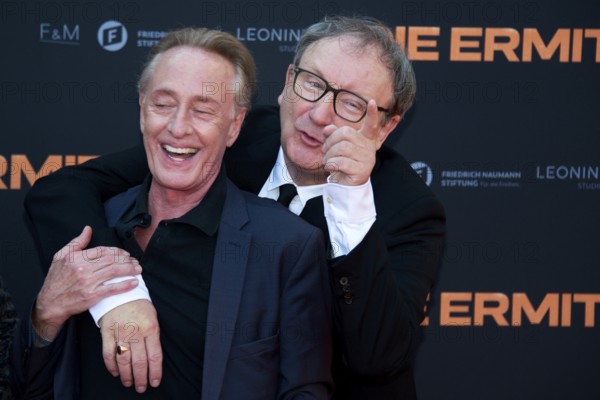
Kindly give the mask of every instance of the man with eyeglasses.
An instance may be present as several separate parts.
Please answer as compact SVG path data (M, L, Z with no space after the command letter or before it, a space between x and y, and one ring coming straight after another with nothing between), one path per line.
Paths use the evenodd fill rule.
M374 19L335 17L326 19L309 27L300 39L293 63L287 69L284 88L278 99L279 107L256 107L247 118L239 139L226 154L227 175L241 188L287 204L290 210L324 231L328 241L334 329L334 399L415 399L416 393L412 368L412 359L428 293L433 285L441 257L445 227L445 214L441 204L404 159L384 143L413 102L416 86L412 68L403 50L397 45L389 28ZM62 208L69 202L85 201L86 209L68 221L52 221L76 230L84 222L98 230L107 224L101 217L100 201L139 182L145 174L143 149L137 149L98 158L71 170L64 170L40 180L27 199L28 209L48 254L57 243L46 242L55 226L47 223L52 207L47 201L60 191ZM151 364L157 349L147 348L147 355L132 355L132 363L148 358L150 379L160 377L160 366ZM135 301L113 309L106 316L115 321L137 306ZM139 314L140 334L156 331L156 320Z

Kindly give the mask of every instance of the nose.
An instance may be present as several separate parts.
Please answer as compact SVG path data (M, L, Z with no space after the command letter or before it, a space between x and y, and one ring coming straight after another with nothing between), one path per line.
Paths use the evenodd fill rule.
M168 125L168 130L173 136L177 137L181 137L191 133L192 129L191 123L187 111L184 107L178 107L173 113L170 118Z
M314 103L311 110L309 114L312 121L317 125L324 126L332 124L335 116L333 100L333 93L329 92L323 98Z

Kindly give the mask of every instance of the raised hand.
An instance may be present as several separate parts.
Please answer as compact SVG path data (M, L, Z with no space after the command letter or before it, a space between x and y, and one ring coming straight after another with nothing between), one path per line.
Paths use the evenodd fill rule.
M367 113L360 129L355 129L349 126L341 126L329 125L324 128L325 140L323 147L325 169L330 173L330 181L344 185L353 186L361 185L367 182L375 164L375 153L381 146L387 135L381 135L380 117L375 100L368 102Z

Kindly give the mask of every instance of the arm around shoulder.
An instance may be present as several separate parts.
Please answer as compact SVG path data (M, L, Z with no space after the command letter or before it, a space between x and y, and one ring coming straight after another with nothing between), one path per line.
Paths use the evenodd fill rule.
M108 229L104 215L103 202L110 197L140 183L147 173L147 164L143 147L139 146L125 151L100 157L76 166L62 168L55 172L38 180L28 193L25 199L26 216L38 248L45 272L49 266L53 255L73 237L87 224L95 230L90 246L103 245L115 245L117 241Z

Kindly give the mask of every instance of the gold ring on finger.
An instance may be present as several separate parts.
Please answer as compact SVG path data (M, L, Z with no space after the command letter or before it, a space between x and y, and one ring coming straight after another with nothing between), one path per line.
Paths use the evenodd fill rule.
M129 351L128 347L119 344L119 345L116 346L116 353L119 355L126 353L128 351Z

